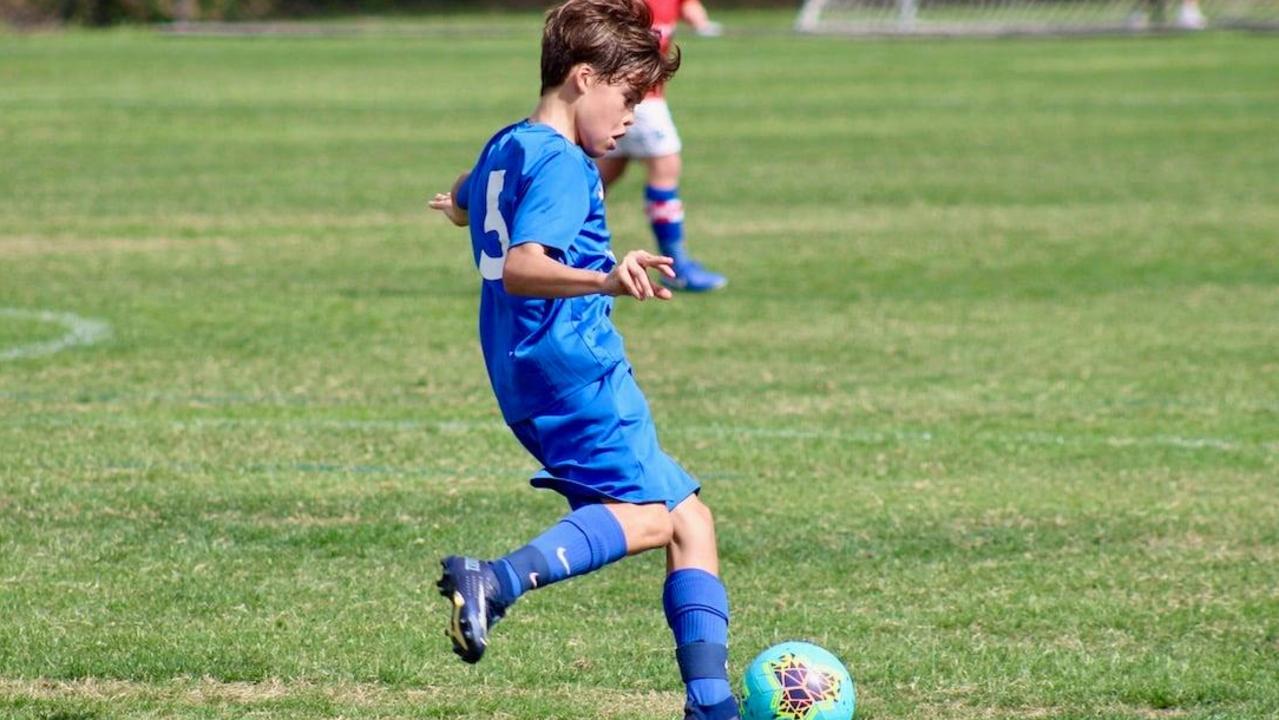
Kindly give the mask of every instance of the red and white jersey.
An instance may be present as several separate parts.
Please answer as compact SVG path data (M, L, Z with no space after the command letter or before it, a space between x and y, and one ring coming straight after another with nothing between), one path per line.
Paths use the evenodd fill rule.
M653 29L659 32L661 37L661 51L665 54L670 47L675 30L681 14L681 7L686 0L644 0L652 13L653 21ZM659 85L650 90L646 97L662 97L664 93L664 85Z

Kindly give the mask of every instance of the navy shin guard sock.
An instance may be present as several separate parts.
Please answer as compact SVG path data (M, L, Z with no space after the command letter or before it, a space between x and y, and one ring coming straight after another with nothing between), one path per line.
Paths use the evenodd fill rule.
M721 580L711 573L698 569L682 569L671 573L666 580L663 597L663 606L676 643L677 656L690 704L705 708L721 704L733 697L726 670L729 609L727 595Z
M685 258L683 223L684 217L682 202L679 197L678 188L658 188L651 186L645 187L646 214L662 254L672 257L682 262Z
M494 562L495 570L504 594L511 594L508 605L524 593L564 579L593 571L624 557L626 553L625 533L613 514L602 504L592 504L579 507L524 547Z

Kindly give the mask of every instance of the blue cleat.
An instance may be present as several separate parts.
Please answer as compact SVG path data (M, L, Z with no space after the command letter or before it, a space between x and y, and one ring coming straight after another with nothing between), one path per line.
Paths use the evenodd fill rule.
M688 702L685 707L685 720L740 720L739 707L735 698L731 697L721 702L709 707L698 706Z
M507 607L496 600L499 590L498 580L489 564L474 558L451 556L441 561L443 575L437 583L440 593L451 603L451 615L446 634L452 640L454 652L466 662L473 664L481 659L486 649L489 629L504 616Z
M726 277L708 270L694 259L685 259L676 261L674 268L676 274L674 278L661 277L661 282L671 290L691 292L707 292L717 290L726 286L728 282Z

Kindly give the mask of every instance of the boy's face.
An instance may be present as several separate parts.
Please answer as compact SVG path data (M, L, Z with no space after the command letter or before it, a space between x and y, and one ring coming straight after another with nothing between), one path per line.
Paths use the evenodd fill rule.
M585 89L579 102L576 120L578 143L588 155L594 158L602 157L616 147L618 139L622 137L633 122L635 105L641 100L640 93L627 82L619 80L607 82L593 75L585 83Z

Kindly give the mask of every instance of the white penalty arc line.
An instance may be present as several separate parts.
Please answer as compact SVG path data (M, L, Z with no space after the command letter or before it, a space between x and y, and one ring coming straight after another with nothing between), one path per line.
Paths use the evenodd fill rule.
M111 328L109 324L101 320L86 318L71 313L50 311L28 310L13 308L0 308L0 318L13 318L59 325L66 329L67 333L53 340L16 346L0 350L0 362L32 358L53 354L74 346L95 344L111 336Z

